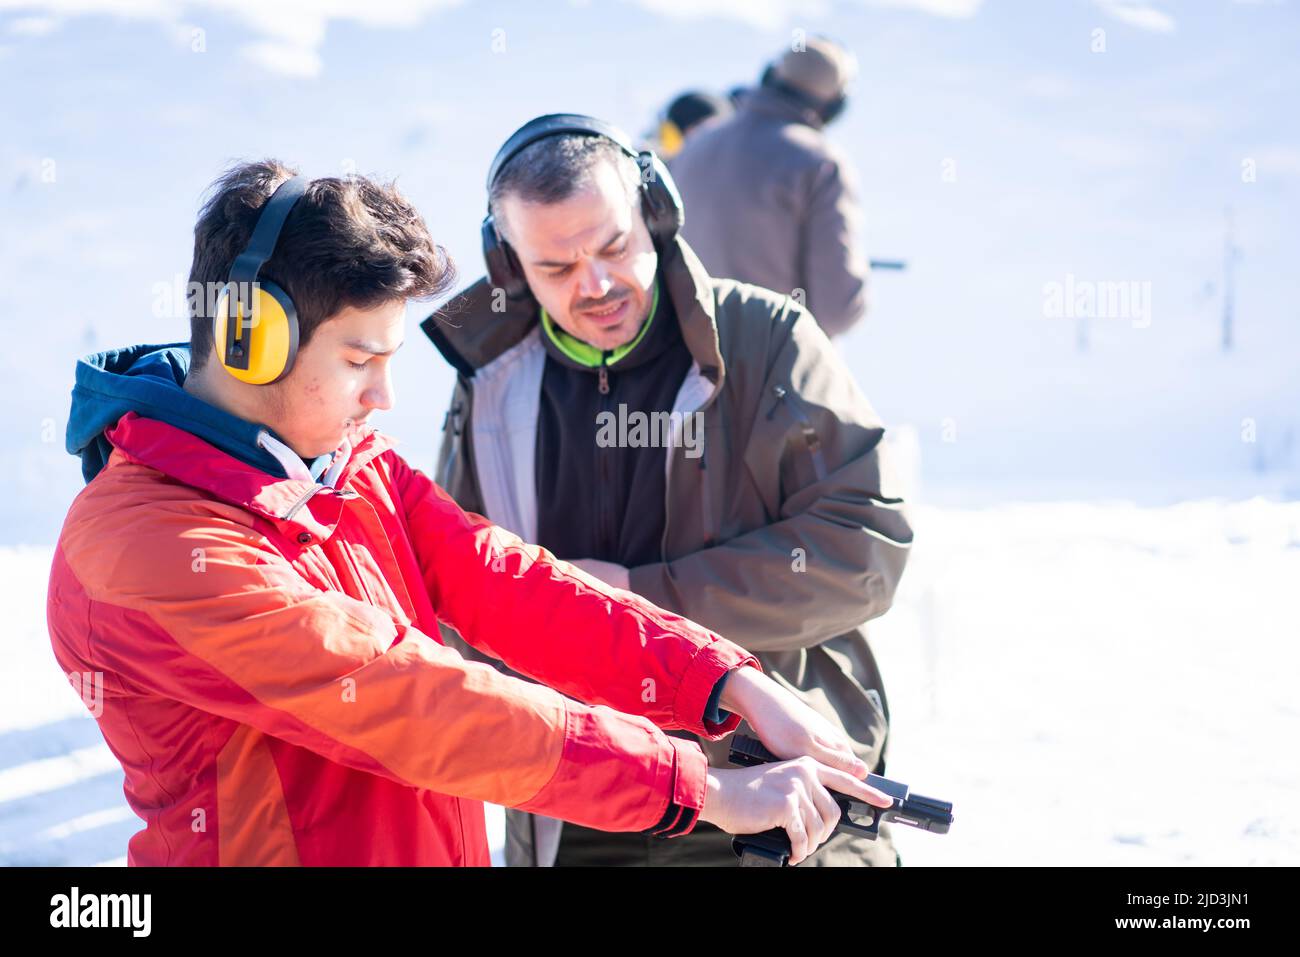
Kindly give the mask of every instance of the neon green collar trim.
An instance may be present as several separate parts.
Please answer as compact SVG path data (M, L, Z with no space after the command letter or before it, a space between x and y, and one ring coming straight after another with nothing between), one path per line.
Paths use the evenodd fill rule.
M627 343L611 351L607 352L569 334L555 324L543 307L540 312L543 329L554 344L565 356L578 363L589 367L612 366L633 350L645 336L657 313L660 292L658 280L656 278L650 315L634 338Z

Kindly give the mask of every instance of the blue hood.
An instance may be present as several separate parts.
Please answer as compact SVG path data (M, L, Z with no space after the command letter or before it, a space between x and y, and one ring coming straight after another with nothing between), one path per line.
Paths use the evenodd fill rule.
M189 369L190 351L188 342L159 345L141 345L94 354L78 361L66 437L67 452L81 457L84 480L88 482L103 469L113 448L102 433L116 424L125 413L133 411L144 417L159 420L190 433L243 462L277 477L288 477L278 459L257 444L257 436L262 429L279 438L270 428L236 417L182 390ZM329 463L328 454L308 464L314 476Z

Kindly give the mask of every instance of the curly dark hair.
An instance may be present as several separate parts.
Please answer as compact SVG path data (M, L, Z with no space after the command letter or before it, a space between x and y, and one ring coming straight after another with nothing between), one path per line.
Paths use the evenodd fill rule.
M298 312L300 346L305 346L318 326L348 307L367 309L396 300L433 298L451 286L456 270L445 248L433 241L422 218L392 183L381 184L359 175L314 179L285 222L274 253L261 270L260 276L279 285L292 297ZM297 171L274 159L234 165L212 184L196 225L189 289L211 290L226 282L234 260L247 244L262 207L274 191ZM190 295L191 370L202 368L212 351L211 295Z

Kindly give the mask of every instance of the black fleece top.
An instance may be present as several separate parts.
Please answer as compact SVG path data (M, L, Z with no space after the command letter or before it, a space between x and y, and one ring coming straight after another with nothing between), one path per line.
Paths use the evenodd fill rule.
M565 560L592 558L631 567L661 560L661 542L665 519L665 435L655 434L653 412L669 412L692 361L667 292L661 288L657 307L644 336L629 353L605 369L609 394L601 394L599 368L583 365L563 353L543 328L541 337L547 351L541 391L537 437L536 471L539 544ZM642 415L646 426L637 435L633 426ZM614 444L602 448L600 439L615 439Z

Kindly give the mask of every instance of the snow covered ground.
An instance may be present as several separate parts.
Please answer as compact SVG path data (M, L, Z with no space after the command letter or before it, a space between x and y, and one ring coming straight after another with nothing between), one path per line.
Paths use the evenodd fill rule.
M1300 616L1294 599L1300 576L1300 502L1198 501L1160 508L1104 503L1034 503L984 508L920 507L913 512L919 542L893 611L872 626L872 640L883 669L894 723L888 774L929 795L955 802L955 824L946 837L895 828L905 865L1300 864L1300 699ZM50 548L4 548L0 555L10 626L0 686L0 864L121 864L138 822L123 802L121 771L52 658L42 618Z
M894 725L888 772L919 792L955 802L953 828L946 837L895 828L904 864L1235 865L1300 863L1300 699L1300 613L1295 604L1300 571L1300 504L1254 500L1237 503L1202 501L1152 509L1120 504L1039 503L975 510L919 509L916 518L918 545L895 607L875 627L872 640L883 669Z

